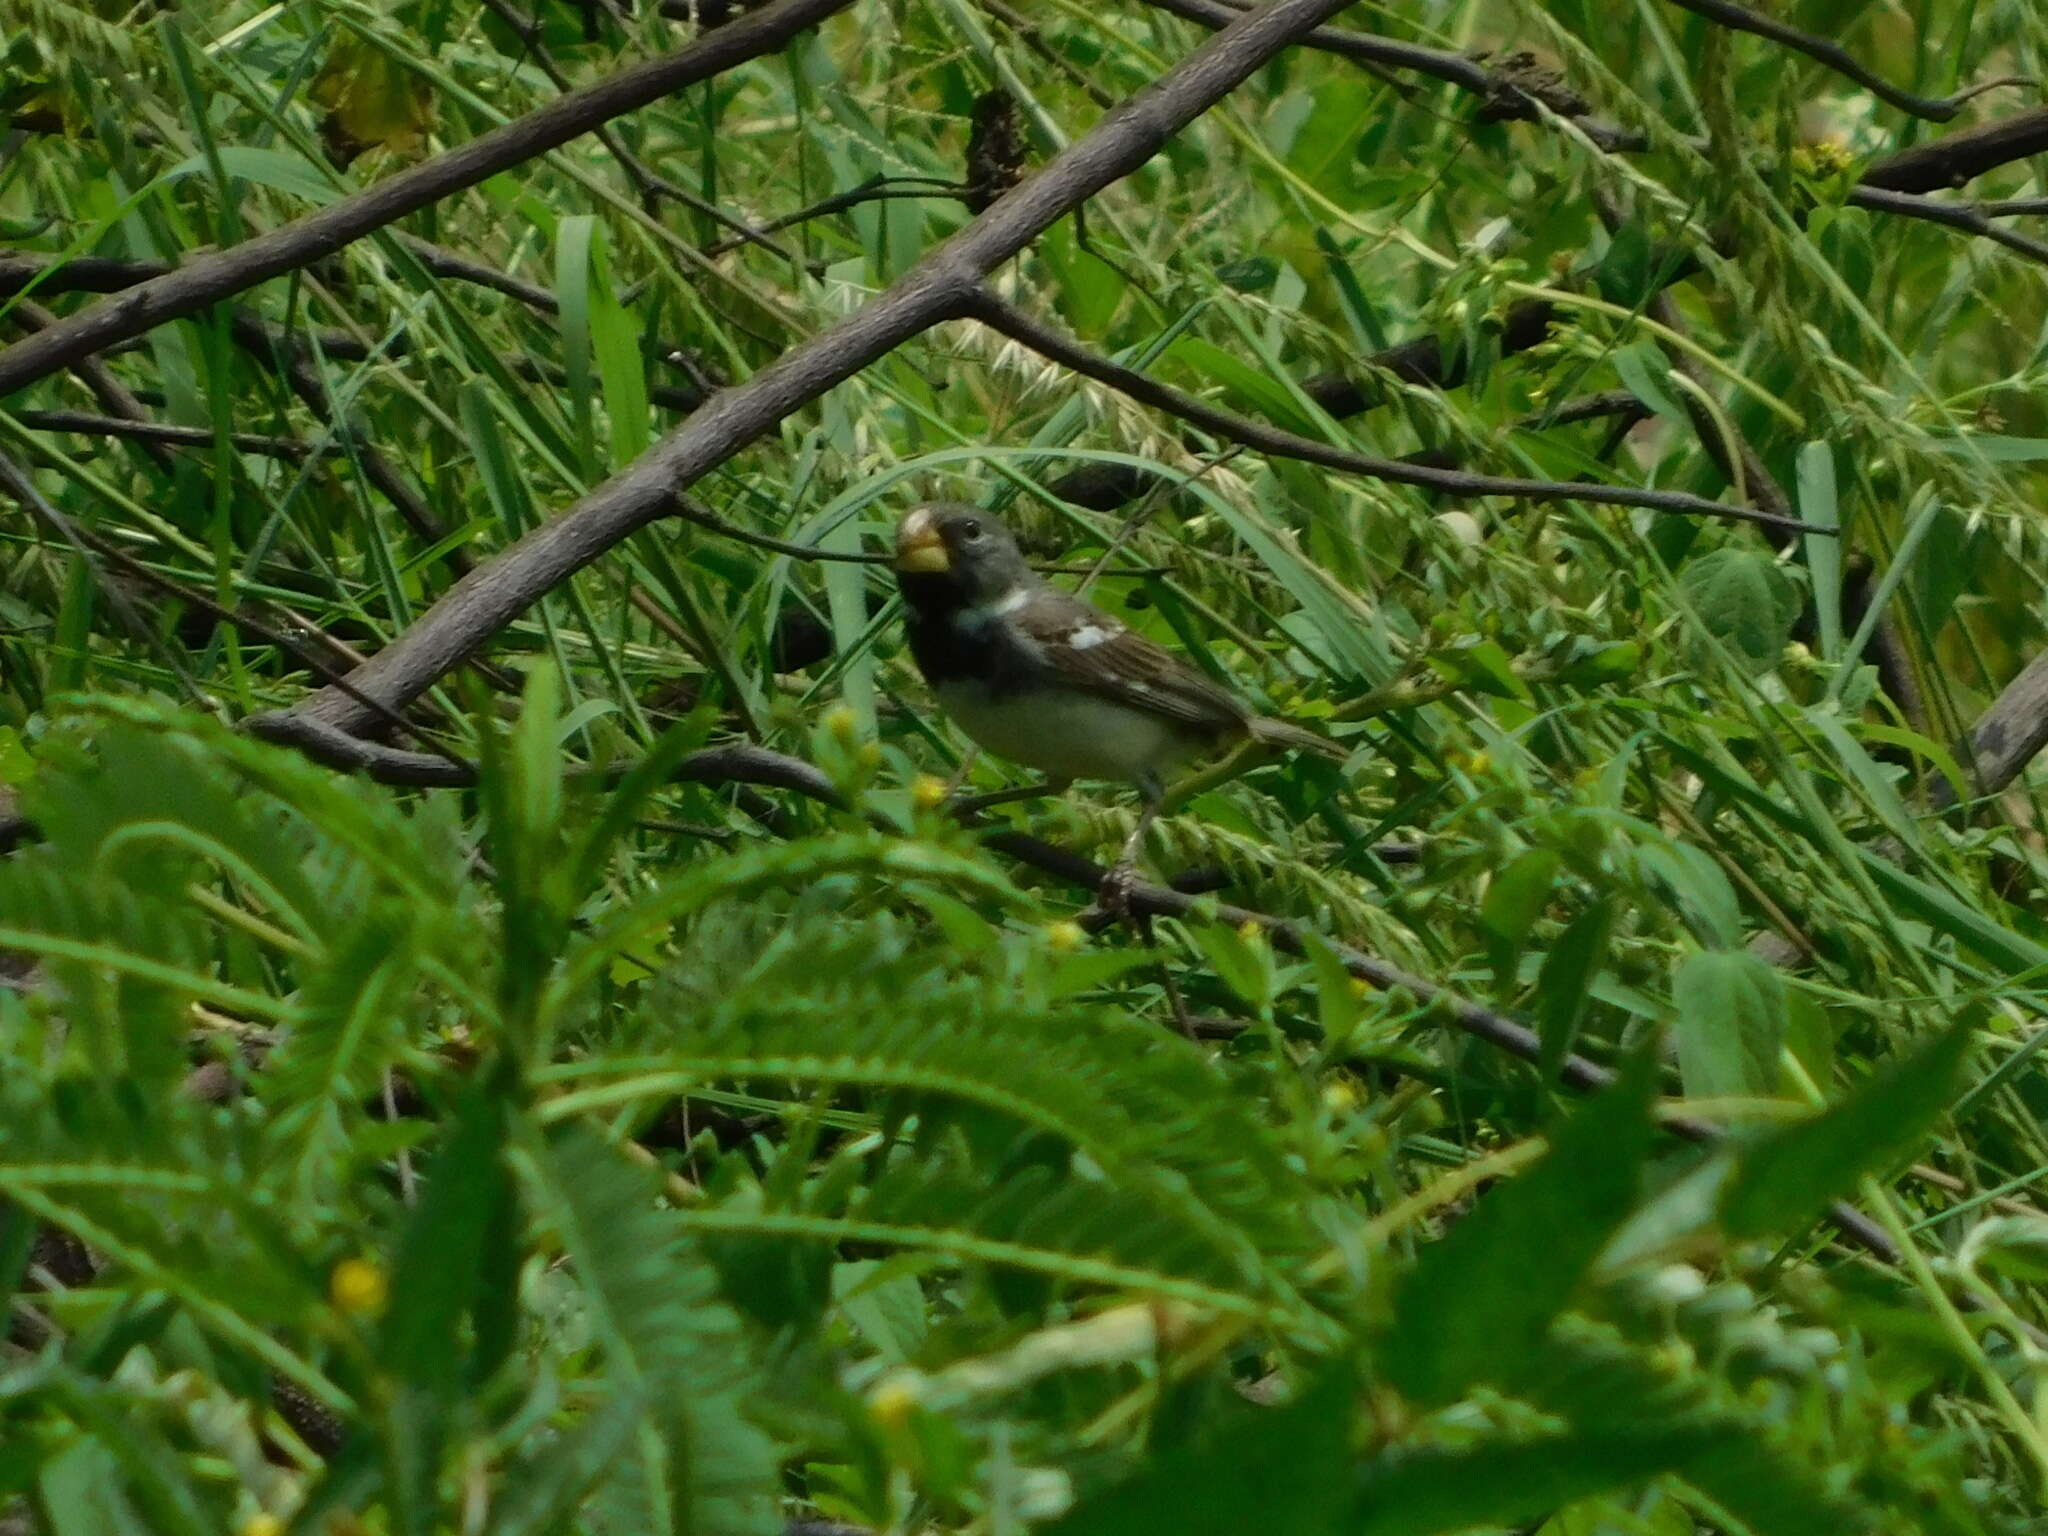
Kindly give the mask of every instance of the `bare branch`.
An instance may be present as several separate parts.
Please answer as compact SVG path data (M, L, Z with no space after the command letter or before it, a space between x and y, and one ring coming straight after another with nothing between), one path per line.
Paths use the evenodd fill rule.
M1834 41L1811 34L1727 0L1671 0L1675 4L1724 27L1764 37L1803 54L1871 91L1885 102L1916 117L1941 122L1950 121L1965 103L1987 90L2026 82L2012 76L1977 84L1946 98L1925 98L1893 85L1868 69Z
M212 448L217 440L213 429L60 410L42 411L26 410L14 413L14 420L29 430L134 439L179 447ZM293 460L302 459L312 452L312 445L297 439L234 432L227 439L232 446L245 452ZM347 453L346 444L330 442L322 446L321 452L331 455Z
M1677 492L1583 482L1552 482L1483 475L1418 462L1377 458L1326 445L1221 409L1092 352L984 290L972 300L971 313L982 322L1048 358L1137 399L1257 451L1303 460L1367 477L1465 497L1501 496L1528 501L1572 500L1648 508L1655 511L1720 517L1798 532L1809 531L1799 520Z
M99 357L88 357L75 364L72 370L109 415L139 422L148 420L148 413L142 403ZM31 334L43 331L61 323L58 316L37 302L22 297L12 306L9 317ZM160 469L168 471L172 465L172 457L163 445L145 442L144 450Z
M853 0L776 0L668 55L565 95L528 115L274 230L185 265L71 316L56 326L0 351L0 399L78 360L330 255L354 240L687 86L769 52L848 5Z
M1977 205L1945 202L1914 194L1860 185L1849 192L1849 201L1857 206L1941 224L1992 241L2040 263L2048 264L2048 243L1999 225Z
M716 393L685 423L625 471L455 585L401 636L356 674L354 684L392 708L402 707L547 591L633 533L675 509L677 494L790 415L899 345L941 321L963 315L985 276L1087 198L1151 159L1173 135L1283 48L1295 34L1339 9L1345 0L1277 0L1217 34L1180 65L1103 117L1094 128L855 313L788 351L744 383ZM297 707L347 731L371 723L357 702L327 689Z
M1302 37L1299 44L1353 60L1380 74L1387 69L1405 70L1449 83L1484 99L1481 121L1527 121L1539 119L1544 109L1571 121L1598 147L1609 152L1638 151L1647 147L1647 137L1591 116L1592 106L1552 73L1540 69L1531 55L1516 55L1494 64L1484 58L1428 47L1378 35L1320 26ZM1241 0L1147 0L1151 5L1202 25L1221 27L1244 12Z
M1998 121L1945 136L1877 159L1861 176L1859 185L1905 192L1926 192L1960 186L1992 169L2048 150L2048 107L2036 107Z
M2023 669L2006 687L1973 726L1965 742L1967 770L1974 776L1976 790L1985 795L1995 794L2010 784L2048 743L2048 652L2042 653ZM1937 776L1930 798L1937 810L1956 804L1956 792L1945 777Z

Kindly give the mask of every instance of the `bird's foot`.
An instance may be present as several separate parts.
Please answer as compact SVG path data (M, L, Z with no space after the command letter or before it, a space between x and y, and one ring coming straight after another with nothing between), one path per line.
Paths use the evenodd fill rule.
M1123 921L1132 915L1132 898L1139 882L1135 861L1120 859L1104 876L1097 889L1095 901L1082 915L1084 925L1108 925Z

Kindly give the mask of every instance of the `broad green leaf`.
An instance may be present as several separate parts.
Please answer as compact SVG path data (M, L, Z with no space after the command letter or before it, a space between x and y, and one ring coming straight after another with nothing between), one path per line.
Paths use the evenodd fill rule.
M1355 1387L1347 1371L1331 1367L1292 1403L1223 1421L1202 1443L1161 1448L1138 1475L1086 1501L1044 1529L1045 1536L1243 1536L1248 1531L1269 1530L1295 1536L1327 1536L1356 1527L1340 1522L1351 1492L1347 1463Z
M1537 848L1521 853L1491 880L1480 908L1480 920L1493 936L1516 945L1522 942L1548 902L1562 857L1555 849Z
M425 1194L401 1236L389 1291L396 1302L387 1314L377 1348L378 1362L393 1382L384 1435L395 1517L399 1531L422 1536L438 1527L440 1461L466 1352L463 1324L487 1291L515 1286L516 1273L486 1272L487 1239L511 1193L502 1161L505 1107L499 1099L503 1081L481 1082L459 1102L448 1141L426 1168Z
M1539 1066L1545 1078L1554 1078L1572 1047L1592 1001L1592 985L1604 967L1616 910L1613 896L1603 896L1570 923L1547 954L1538 973L1535 1005L1542 1048Z
M1664 386L1670 369L1661 348L1648 339L1615 349L1610 358L1625 387L1663 418L1688 431L1692 430L1691 418Z
M237 145L222 145L218 152L222 169L232 178L256 182L321 205L331 202L343 193L332 178L300 155L284 151ZM210 175L211 167L203 153L180 163L158 177L158 186L195 175Z
M1680 572L1680 588L1708 634L1723 645L1746 671L1754 675L1777 665L1799 613L1798 588L1773 559L1752 549L1732 547L1716 550L1687 563Z
M621 1536L764 1536L777 1529L772 1443L741 1413L740 1392L752 1379L746 1343L731 1312L713 1297L711 1271L687 1246L673 1214L656 1207L652 1178L580 1127L565 1127L544 1147L526 1143L521 1151L534 1204L567 1253L615 1391L642 1405L641 1431L630 1440L631 1449L606 1468L596 1504L603 1529Z
M1677 968L1672 987L1676 1013L1675 1036L1684 1091L1694 1097L1772 1096L1779 1077L1779 1052L1785 1038L1786 1010L1782 979L1765 961L1745 950L1698 951L1685 957Z
M2048 1283L2048 1216L2011 1215L1990 1218L1971 1228L1958 1252L1957 1263L1965 1269L1976 1267L2032 1284Z
M1731 1430L1703 1428L1651 1429L1639 1434L1567 1432L1511 1441L1491 1436L1461 1447L1389 1451L1367 1463L1360 1474L1355 1510L1345 1529L1352 1536L1447 1536L1451 1533L1520 1526L1570 1502L1604 1492L1632 1487L1702 1456L1733 1435Z
M1599 1251L1634 1206L1640 1168L1650 1141L1649 1105L1654 1085L1653 1061L1647 1055L1635 1057L1618 1081L1558 1126L1549 1153L1528 1172L1490 1192L1422 1257L1397 1288L1392 1328L1383 1343L1382 1368L1395 1386L1424 1405L1450 1402L1482 1382L1512 1383L1535 1353L1553 1320L1568 1303Z
M1742 941L1741 913L1732 885L1717 863L1705 851L1686 843L1647 841L1636 847L1635 856L1645 875L1668 890L1677 903L1680 916L1704 946L1731 949Z
M1193 335L1182 335L1168 350L1168 356L1196 370L1238 398L1233 404L1248 405L1273 422L1296 433L1321 439L1321 425L1305 416L1286 384L1271 378L1224 349Z
M1948 1028L1909 1057L1883 1067L1845 1099L1811 1119L1770 1131L1744 1143L1736 1152L1736 1172L1722 1196L1721 1217L1724 1228L1735 1238L1759 1237L1789 1230L1812 1218L1829 1200L1850 1193L1862 1175L1883 1173L1917 1148L1951 1101L1972 1037L1967 1023Z
M1962 457L1980 457L1992 463L2037 461L2048 458L2048 438L2011 436L1987 433L1973 433L1966 436L1932 439L1932 447Z

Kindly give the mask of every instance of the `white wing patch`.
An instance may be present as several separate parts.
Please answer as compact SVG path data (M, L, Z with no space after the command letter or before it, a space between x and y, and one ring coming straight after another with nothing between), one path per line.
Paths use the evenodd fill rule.
M1086 651L1102 644L1114 637L1118 629L1091 623L1076 628L1066 638L1066 644L1076 651Z

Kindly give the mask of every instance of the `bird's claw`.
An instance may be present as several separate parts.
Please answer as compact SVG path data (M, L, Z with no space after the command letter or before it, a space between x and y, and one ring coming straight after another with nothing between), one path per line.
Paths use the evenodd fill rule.
M1097 890L1095 901L1083 916L1083 921L1095 920L1105 924L1123 921L1131 915L1131 904L1138 882L1135 862L1120 860L1104 876Z

